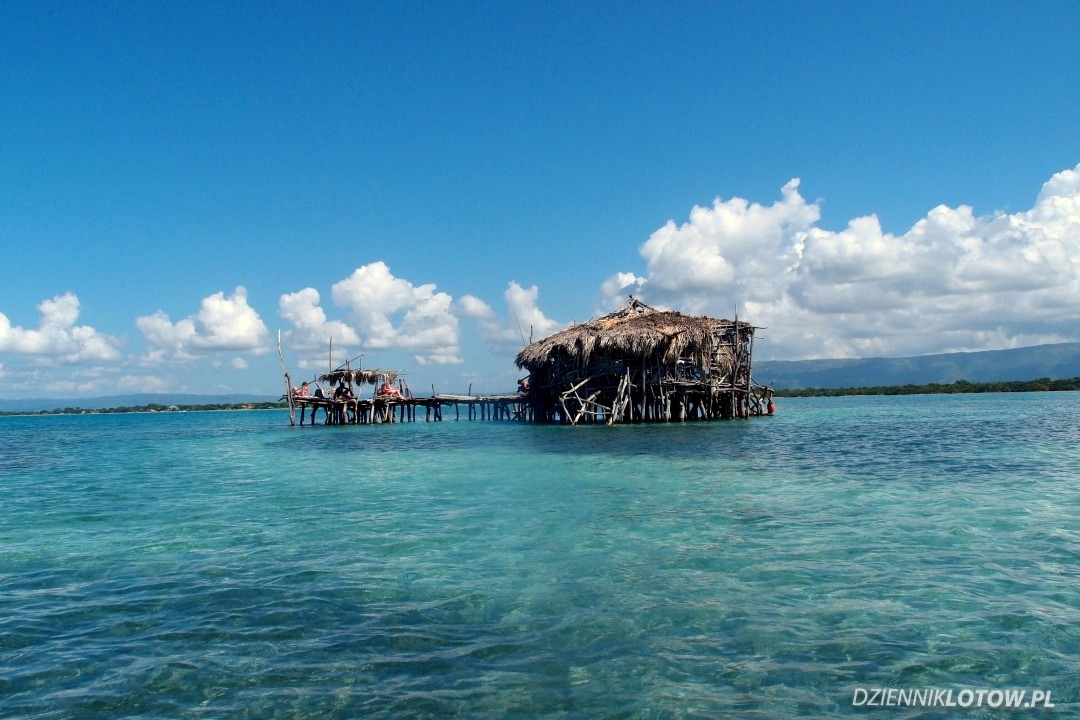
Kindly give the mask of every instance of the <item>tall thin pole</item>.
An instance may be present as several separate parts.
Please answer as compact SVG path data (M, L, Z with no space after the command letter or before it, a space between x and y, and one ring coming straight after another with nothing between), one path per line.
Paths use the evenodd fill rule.
M288 403L289 413L290 425L295 425L294 410L294 401L292 391L291 379L285 365L281 348L281 332L279 328L277 339L277 347L285 384L285 391Z

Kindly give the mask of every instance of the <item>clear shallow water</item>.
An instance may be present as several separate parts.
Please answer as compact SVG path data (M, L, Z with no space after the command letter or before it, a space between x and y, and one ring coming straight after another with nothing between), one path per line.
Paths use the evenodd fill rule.
M1080 690L1080 393L781 400L778 417L739 422L663 426L575 428L455 421L385 426L290 428L284 412L0 418L0 716L38 718L446 718L949 717L947 711L852 708L854 687L1040 688L1052 691L1058 714L1074 712ZM956 716L993 717L987 710Z

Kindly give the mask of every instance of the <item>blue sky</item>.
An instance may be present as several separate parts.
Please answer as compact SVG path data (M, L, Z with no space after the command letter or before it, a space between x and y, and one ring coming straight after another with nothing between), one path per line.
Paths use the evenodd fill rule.
M0 31L0 238L6 263L0 292L0 397L91 396L124 392L280 392L277 331L295 379L326 370L331 336L335 363L363 353L362 366L400 370L417 392L512 389L523 335L537 337L611 310L632 293L652 304L698 314L743 318L760 326L758 358L901 356L1080 340L1080 43L1080 6L1073 2L739 3L378 3L32 3L7 3Z

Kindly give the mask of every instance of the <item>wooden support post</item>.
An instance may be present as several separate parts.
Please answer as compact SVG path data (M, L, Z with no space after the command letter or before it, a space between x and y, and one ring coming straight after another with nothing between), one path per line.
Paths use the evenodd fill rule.
M292 389L291 379L287 371L284 376L286 388L286 394L288 403L290 426L295 426L294 407L294 399Z

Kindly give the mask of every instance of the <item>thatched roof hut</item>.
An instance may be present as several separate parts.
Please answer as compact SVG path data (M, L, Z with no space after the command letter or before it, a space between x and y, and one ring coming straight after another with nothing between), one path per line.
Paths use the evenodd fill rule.
M657 357L665 363L688 356L706 368L718 357L729 362L734 359L731 345L718 343L719 339L735 328L736 324L727 320L684 315L678 312L657 310L632 297L622 308L601 318L573 326L527 346L516 356L516 364L523 369L536 370L560 356L573 358L584 365L597 353L619 354L634 357ZM755 328L745 323L739 323L739 329L745 333L752 333Z
M750 364L754 326L736 321L684 315L677 312L657 310L632 297L622 308L601 318L574 326L526 346L516 357L516 365L531 372L527 391L536 419L562 422L604 418L607 422L736 417L755 414L761 398L751 393Z

